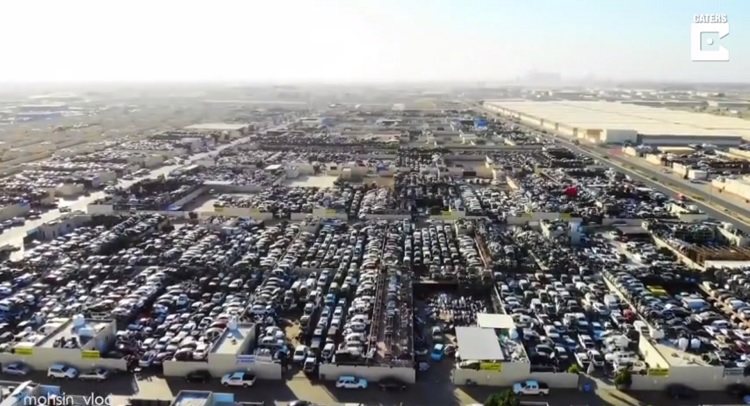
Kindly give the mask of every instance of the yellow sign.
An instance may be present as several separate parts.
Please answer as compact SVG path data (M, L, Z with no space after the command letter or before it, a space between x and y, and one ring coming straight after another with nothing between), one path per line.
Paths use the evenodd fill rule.
M441 214L441 216L448 217L453 217L454 213L450 211L442 211Z
M521 217L526 218L533 218L532 213L523 213L521 216Z
M337 210L333 209L326 209L325 211L325 215L330 216L336 216L337 212Z
M260 209L256 208L250 208L249 211L251 215L260 214Z
M222 207L215 207L214 210L216 212L221 212L225 209Z
M498 362L481 362L480 365L480 370L485 371L489 371L500 372L501 370L501 366L502 364Z
M100 352L95 350L82 350L81 353L82 354L82 358L87 359L99 359L100 357Z
M669 370L664 368L652 368L648 370L648 375L652 376L667 377L669 373Z
M570 213L562 213L561 215L561 219L564 220L570 220L571 217Z
M33 349L31 348L15 348L15 349L14 353L18 355L33 355Z

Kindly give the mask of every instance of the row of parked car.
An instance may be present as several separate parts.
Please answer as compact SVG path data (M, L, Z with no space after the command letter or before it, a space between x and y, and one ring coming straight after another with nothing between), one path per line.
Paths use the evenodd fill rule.
M55 363L48 368L47 373L48 377L54 379L76 379L94 381L102 381L106 380L113 375L113 372L105 368L94 368L87 370L80 370L72 366L61 363ZM1 372L6 375L21 377L25 376L32 372L32 368L21 362L13 362L2 365Z

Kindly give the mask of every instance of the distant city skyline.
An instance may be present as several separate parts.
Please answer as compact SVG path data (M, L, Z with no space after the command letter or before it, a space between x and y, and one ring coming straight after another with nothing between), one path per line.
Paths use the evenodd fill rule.
M54 0L9 1L0 17L0 34L4 39L4 61L0 66L0 82L176 81L313 82L492 81L509 83L531 71L557 73L564 80L591 77L614 81L720 82L750 82L750 4L745 0L663 0L658 2L642 0L542 0L527 2L496 0L451 1L445 0L279 0L272 2L229 0L200 1L194 0L126 1ZM726 14L732 31L719 43L730 51L730 62L690 62L690 26L695 14Z

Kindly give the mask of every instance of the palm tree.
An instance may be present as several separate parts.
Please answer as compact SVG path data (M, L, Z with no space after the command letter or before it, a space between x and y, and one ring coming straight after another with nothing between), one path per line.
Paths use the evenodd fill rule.
M515 393L510 390L505 390L504 392L492 394L485 402L484 405L487 406L520 406L520 399Z

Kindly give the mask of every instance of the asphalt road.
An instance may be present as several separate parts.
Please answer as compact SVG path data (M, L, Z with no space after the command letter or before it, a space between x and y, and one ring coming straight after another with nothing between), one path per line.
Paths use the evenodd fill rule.
M596 159L606 165L611 166L642 182L648 186L669 196L675 197L679 193L691 198L692 202L711 217L718 220L732 223L740 230L750 233L750 222L742 218L750 219L750 208L741 206L709 191L704 185L696 185L684 180L662 172L655 168L649 168L647 163L642 163L619 156L610 154L607 150L591 146L582 146L574 144L571 140L561 136L555 137L550 136L546 138L556 140L573 150L590 157ZM480 106L474 106L490 115L502 120L506 120L505 118ZM539 128L513 122L514 124L531 131L540 132Z
M675 197L678 192L690 198L691 202L697 206L711 217L721 221L733 223L737 228L750 233L750 224L739 219L737 214L750 218L750 211L718 197L704 190L686 185L690 183L659 171L644 166L632 161L615 156L594 148L582 148L563 138L562 142L572 149L615 167L647 185L669 196ZM656 182L651 178L657 178ZM603 156L608 157L603 160Z
M157 377L145 377L136 381L132 376L122 375L102 383L74 380L66 381L50 380L41 372L23 378L3 377L8 380L0 382L0 386L9 386L27 379L43 384L59 386L66 395L110 394L112 405L125 405L129 398L170 400L182 390L195 390L234 393L238 402L266 402L266 405L285 406L295 400L306 400L329 406L374 405L389 406L464 406L483 402L490 394L501 391L506 388L477 387L457 388L448 382L441 382L425 377L404 392L394 393L371 388L364 390L341 390L328 383L311 382L304 378L293 377L284 381L258 381L253 388L233 388L221 386L217 380L204 384L188 383L181 379L165 379ZM523 399L529 401L543 401L552 406L586 405L591 406L607 405L630 406L658 404L662 406L690 406L708 403L717 404L739 403L722 392L701 393L700 399L677 401L667 398L663 392L641 392L625 393L617 391L599 391L595 393L585 394L575 390L563 390L555 389L549 396L542 399L530 397Z

